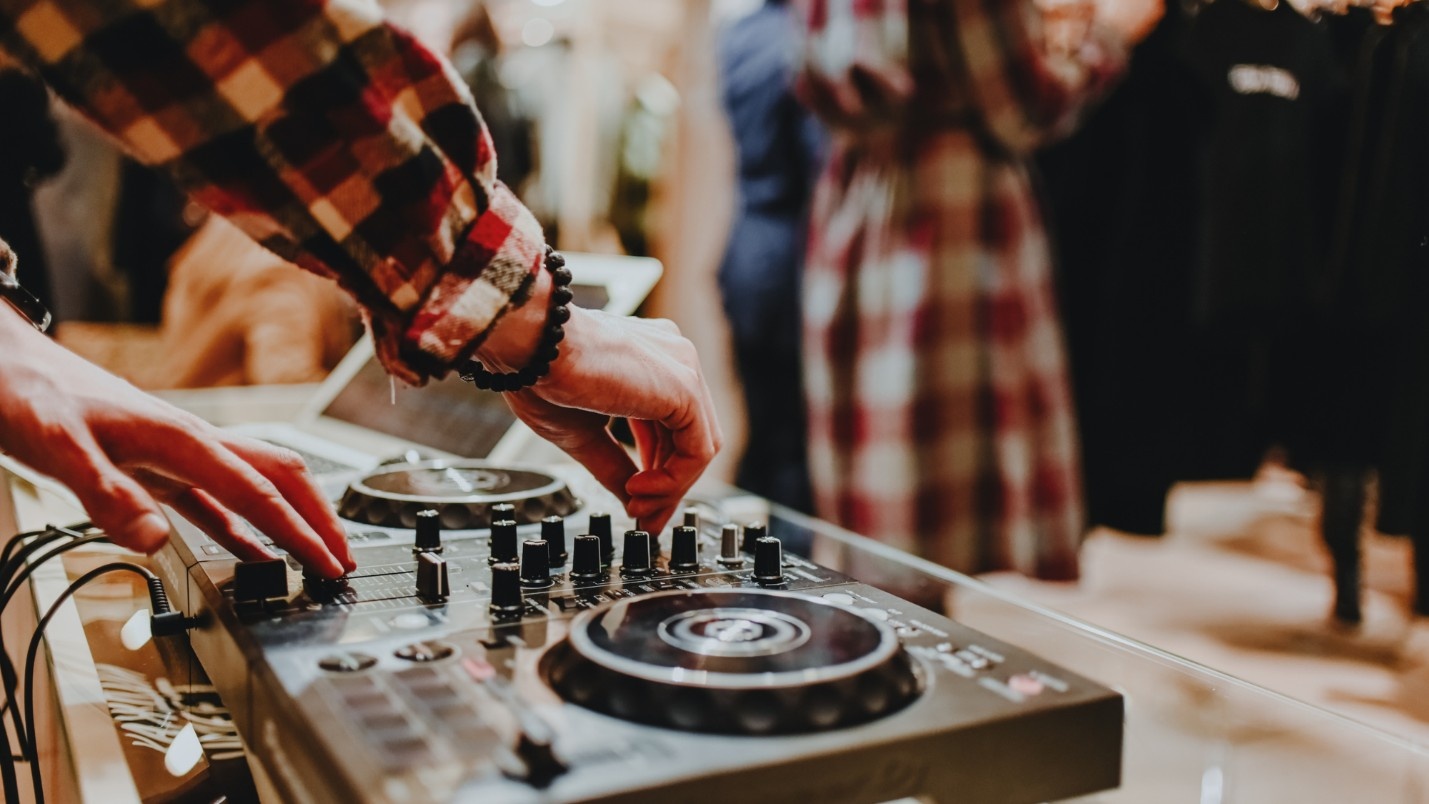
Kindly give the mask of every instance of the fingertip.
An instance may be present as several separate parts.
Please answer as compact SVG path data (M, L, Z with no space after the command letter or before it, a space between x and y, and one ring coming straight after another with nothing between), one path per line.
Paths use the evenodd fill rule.
M326 580L336 580L346 575L349 570L345 568L343 563L339 561L336 557L330 555L320 562L322 566L318 567L309 567L313 569Z
M170 533L170 524L159 512L149 511L129 521L120 532L114 541L142 553L151 554L157 551L166 543Z
M625 483L625 489L632 498L643 496L657 496L672 493L677 487L674 478L664 471L660 470L645 470L635 474Z

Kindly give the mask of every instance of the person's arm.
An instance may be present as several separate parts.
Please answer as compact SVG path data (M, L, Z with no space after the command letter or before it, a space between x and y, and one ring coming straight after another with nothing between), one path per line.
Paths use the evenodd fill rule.
M119 544L148 553L160 548L170 533L155 499L171 505L242 559L273 557L250 529L233 515L234 510L308 566L332 578L356 568L342 529L296 453L226 433L147 394L91 364L47 338L8 305L0 301L0 450L67 485L75 494L95 524Z
M194 197L229 218L262 244L311 271L336 279L365 309L384 366L411 384L448 373L456 362L472 354L494 367L520 367L529 360L543 326L550 284L540 267L545 244L535 219L496 178L490 139L468 94L448 64L378 16L375 5L355 0L251 0L227 3L121 0L0 0L0 47L37 71L63 96L147 163L168 168ZM507 397L520 417L577 458L651 528L660 528L721 445L712 405L691 346L666 323L619 319L573 309L560 359L533 389ZM643 465L637 468L604 429L610 415L635 418ZM329 511L303 511L312 528L284 527L268 534L281 545L310 543L334 521ZM185 479L197 482L209 456L197 451ZM85 379L55 374L49 380L58 389ZM136 424L136 432L154 428L151 416ZM0 349L0 373L8 356Z
M483 340L508 302L539 266L545 244L538 223L496 177L491 141L465 87L446 63L406 33L384 22L375 5L357 0L250 0L238 3L65 0L0 0L0 47L38 71L58 94L119 140L144 163L168 169L195 199L225 216L266 247L310 270L334 278L358 300L370 318L380 357L389 370L411 384L442 374Z

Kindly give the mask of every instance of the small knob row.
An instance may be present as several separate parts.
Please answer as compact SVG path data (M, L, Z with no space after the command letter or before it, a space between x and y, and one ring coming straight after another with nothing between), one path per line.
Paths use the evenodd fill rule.
M568 559L564 518L552 515L541 520L541 538L521 542L519 560L516 564L518 536L514 507L508 504L493 505L489 549L493 575L491 612L497 615L519 613L521 588L538 589L554 585L550 569L564 567ZM778 539L769 537L765 525L753 522L742 529L731 523L722 528L719 564L728 567L744 566L744 554L754 553L753 579L762 585L778 585L784 583L782 546ZM445 560L438 556L443 550L439 513L434 510L418 511L412 552L417 556L417 595L428 602L441 602L450 596L449 573ZM614 559L610 514L596 513L588 517L590 534L576 537L575 560L569 575L577 582L596 582ZM632 530L625 533L622 577L639 578L653 574L660 553L659 543L648 531ZM669 569L673 574L698 570L698 510L691 508L684 510L683 524L673 529Z

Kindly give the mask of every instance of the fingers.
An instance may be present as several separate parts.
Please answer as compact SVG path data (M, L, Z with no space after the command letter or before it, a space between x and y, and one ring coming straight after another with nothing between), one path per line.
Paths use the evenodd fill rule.
M152 493L240 559L245 561L275 558L241 518L224 508L208 494L167 477L145 470L138 470L134 477Z
M528 391L507 395L507 401L516 415L532 427L535 432L555 444L585 468L624 505L628 505L631 496L626 492L626 485L638 469L627 452L607 429L609 418L601 414L555 405Z
M251 465L272 482L293 508L317 533L330 553L340 562L346 572L352 572L357 566L347 540L347 534L301 458L294 452L249 439L229 436L224 443L232 451Z
M151 553L157 550L167 541L171 528L152 496L136 481L113 464L88 433L71 433L68 438L54 439L50 446L54 452L51 456L52 474L74 492L95 526L105 531L113 542L138 552Z
M306 567L327 578L336 578L345 573L345 566L328 547L328 542L291 504L280 486L221 442L223 436L179 427L149 445L147 467L187 484L207 491L223 507L242 514L252 525L294 556ZM291 465L281 472L269 463L265 468L277 474L290 494L293 490Z

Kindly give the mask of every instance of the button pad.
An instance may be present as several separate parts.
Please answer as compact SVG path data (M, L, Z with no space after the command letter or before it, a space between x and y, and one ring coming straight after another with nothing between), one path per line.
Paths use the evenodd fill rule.
M456 648L444 642L436 641L424 641L410 644L397 649L394 654L397 658L416 663L427 663L449 658L455 654Z
M366 654L345 652L330 655L319 660L318 664L320 668L328 672L341 673L359 672L374 666L377 662L376 658Z

